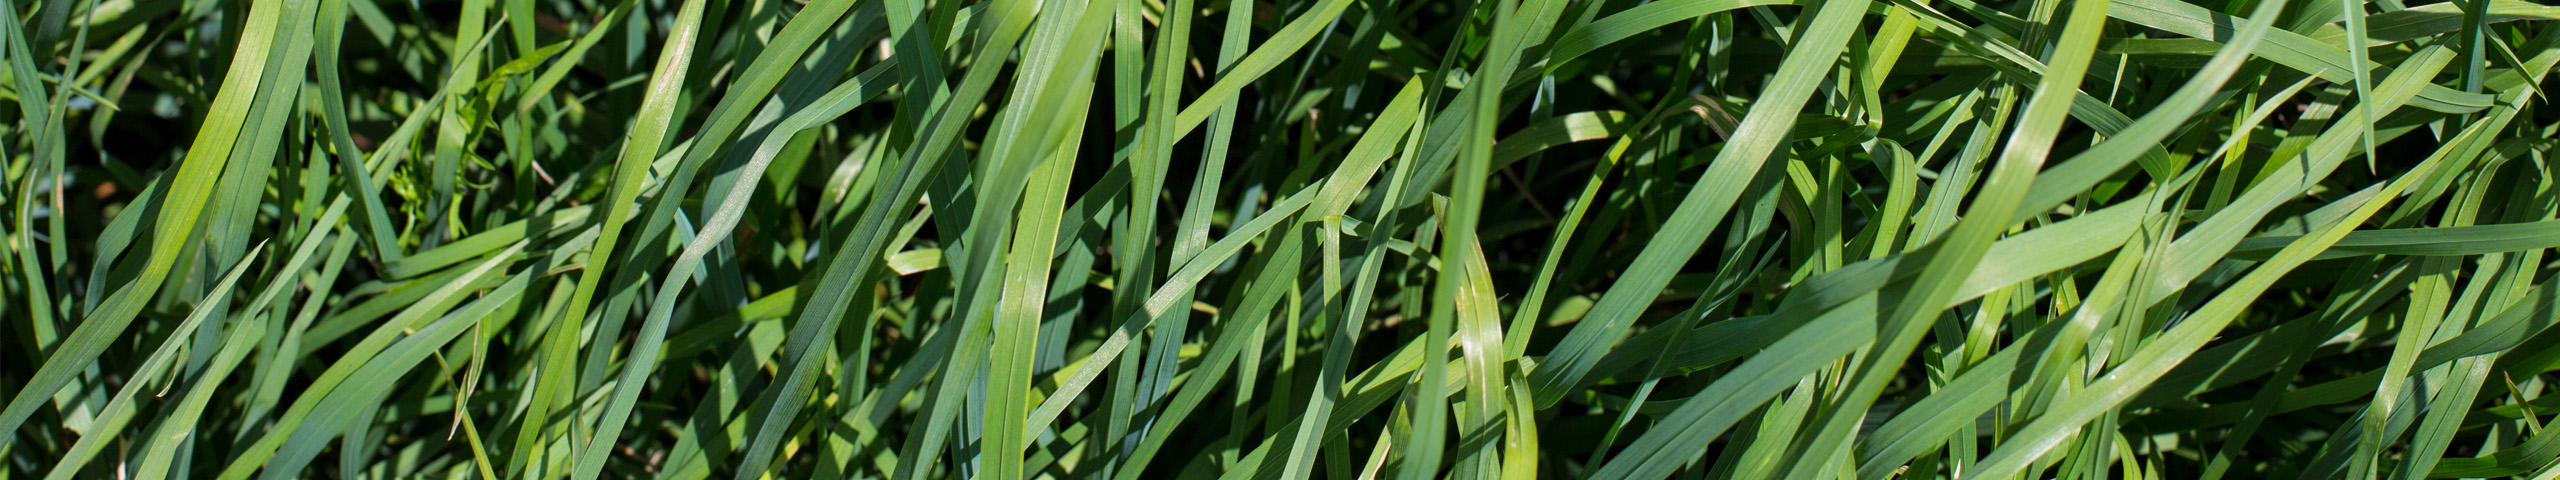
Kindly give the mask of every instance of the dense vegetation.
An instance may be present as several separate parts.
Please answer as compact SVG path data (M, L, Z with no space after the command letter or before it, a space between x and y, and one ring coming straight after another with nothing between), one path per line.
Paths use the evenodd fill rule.
M0 29L0 479L315 478L1507 478L2560 478L2560 376L2560 201L2549 74L2560 57L2560 8L2513 0L1315 0L22 0Z

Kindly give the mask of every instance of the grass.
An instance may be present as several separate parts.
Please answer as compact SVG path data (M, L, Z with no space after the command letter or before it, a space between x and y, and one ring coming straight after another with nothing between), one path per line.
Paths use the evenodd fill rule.
M200 1L58 0L13 3L0 28L0 111L0 472L0 480L92 478L810 478L1687 478L2560 478L2560 293L2560 184L2548 160L2560 134L2549 72L2560 63L2560 8L2519 0L1490 0L831 1L716 0Z

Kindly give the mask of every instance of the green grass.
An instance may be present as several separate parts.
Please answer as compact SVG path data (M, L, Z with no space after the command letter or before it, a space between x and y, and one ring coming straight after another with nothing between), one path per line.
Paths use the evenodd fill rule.
M2521 0L1273 0L821 0L55 1L16 2L0 22L0 462L0 480L96 478L1370 479L2560 478L2560 294L2559 145L2560 8Z

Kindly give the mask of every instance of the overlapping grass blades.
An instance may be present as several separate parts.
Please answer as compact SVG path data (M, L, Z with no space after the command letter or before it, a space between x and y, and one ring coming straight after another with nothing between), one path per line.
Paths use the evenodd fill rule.
M2546 79L2560 60L2560 8L2521 1L2191 0L1398 0L234 1L31 0L1 22L0 181L0 479L15 478L1641 478L2560 478L2552 371L2560 369L2560 191L2548 158L2560 129Z

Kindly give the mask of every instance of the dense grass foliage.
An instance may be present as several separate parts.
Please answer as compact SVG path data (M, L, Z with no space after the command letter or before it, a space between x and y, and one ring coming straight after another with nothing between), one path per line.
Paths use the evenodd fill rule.
M20 0L0 28L0 479L1172 478L2061 479L2560 477L2560 312L2560 170L2553 169L2560 8L2517 0L835 0Z

